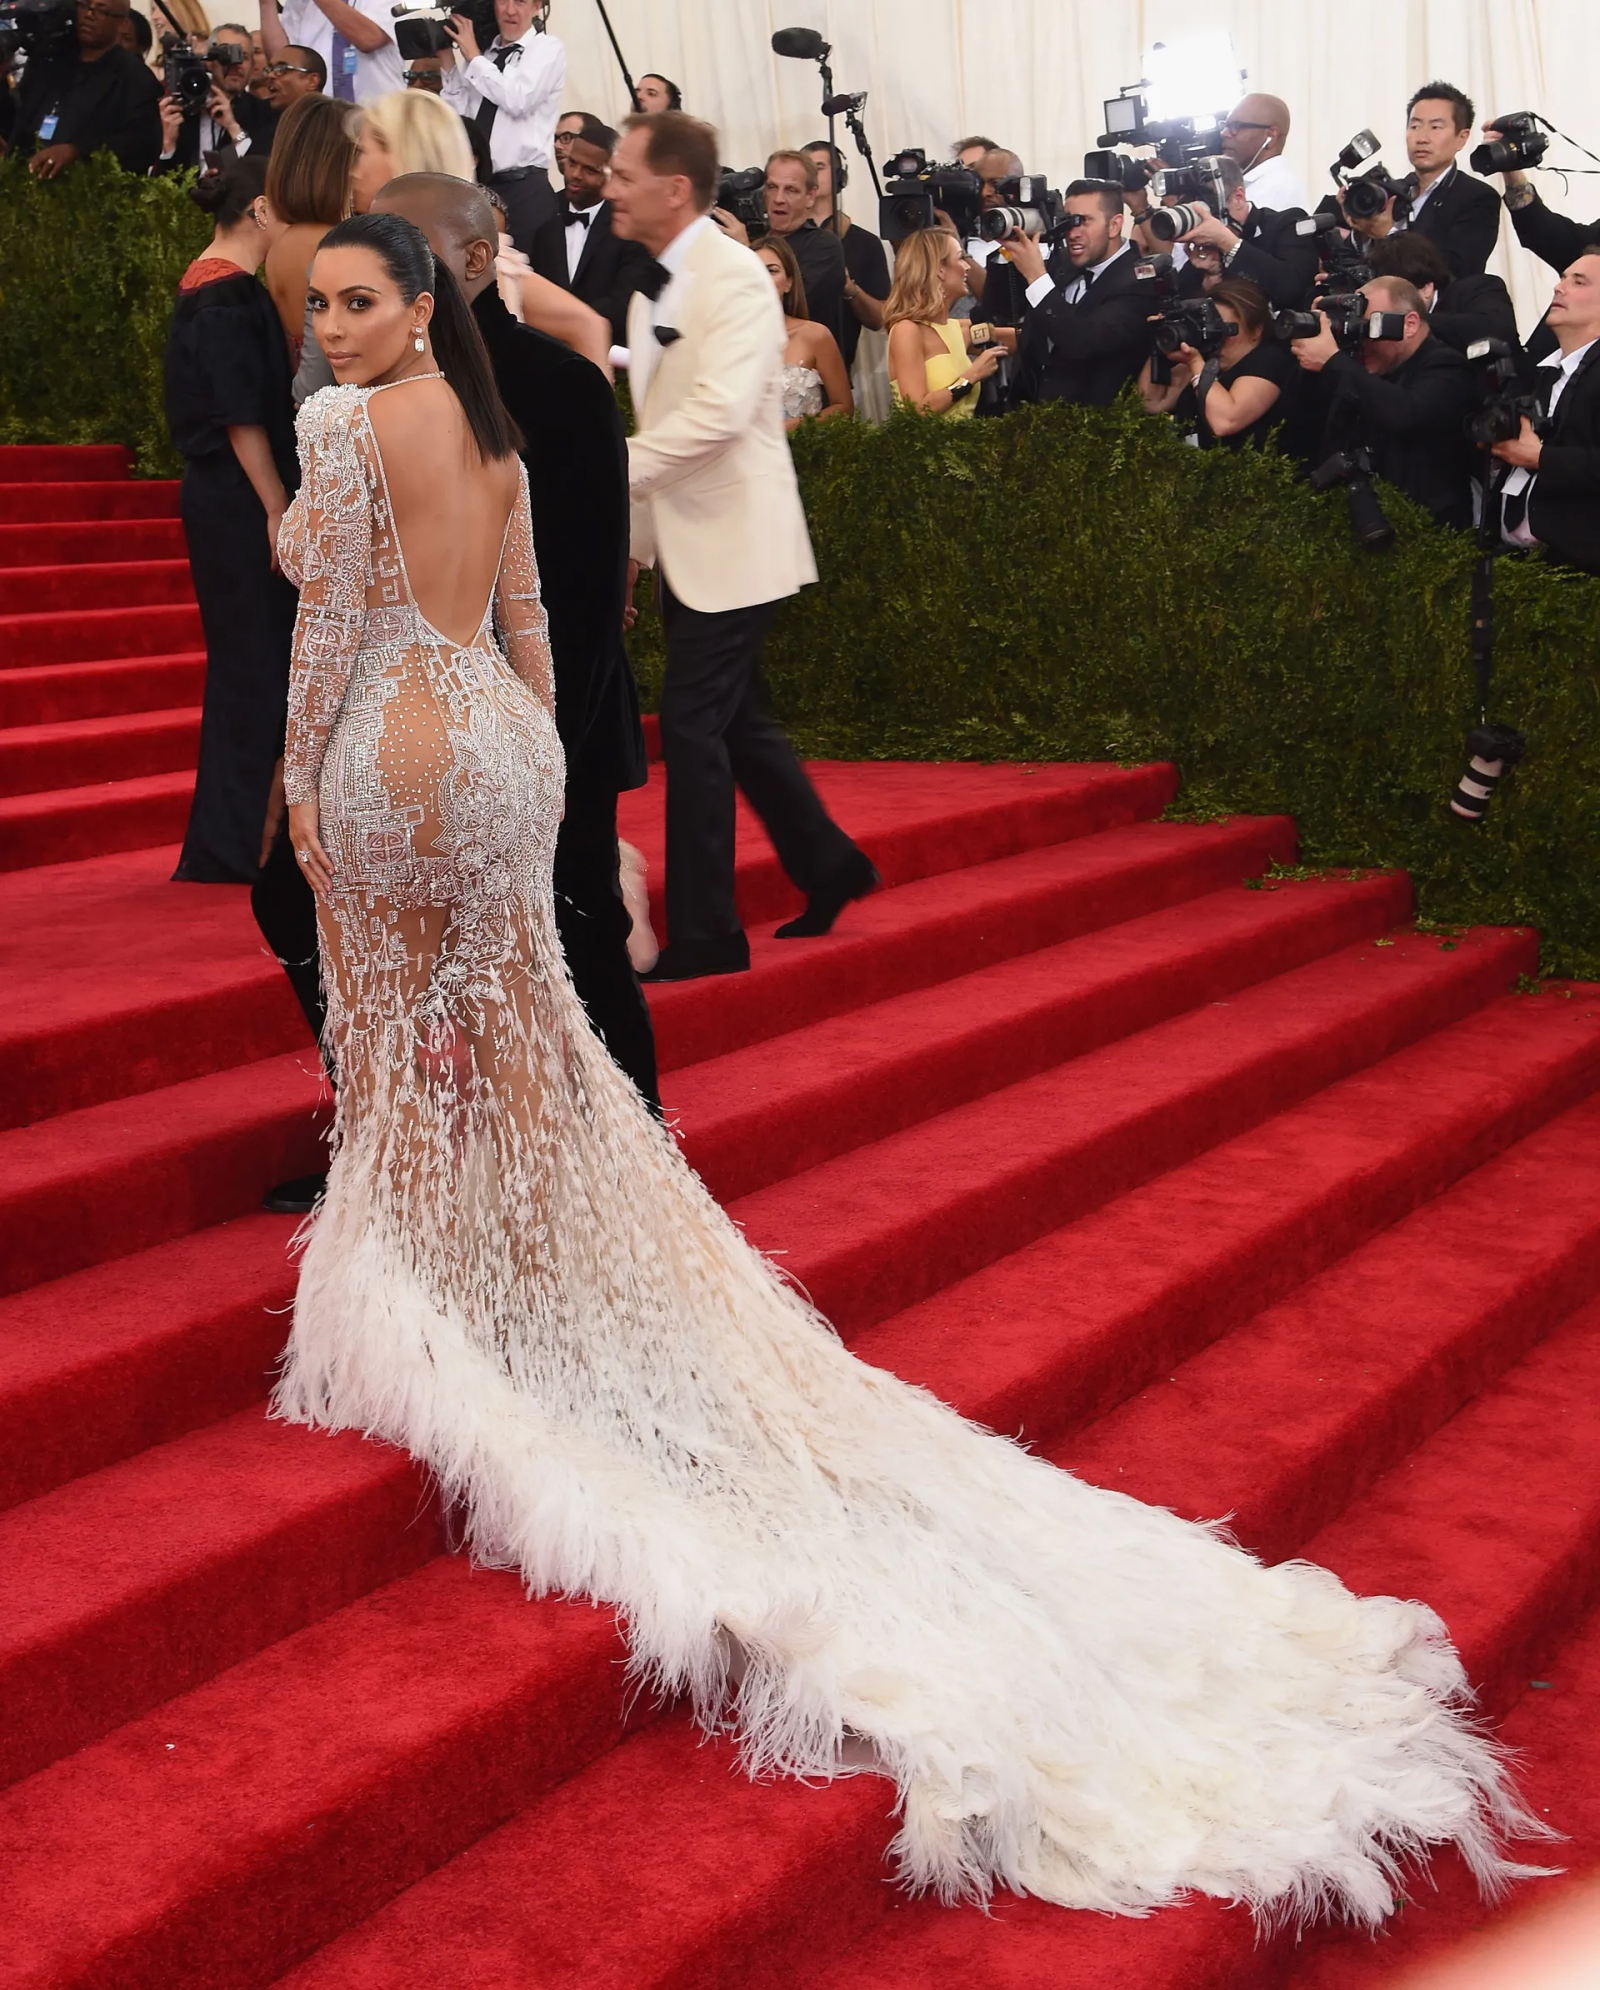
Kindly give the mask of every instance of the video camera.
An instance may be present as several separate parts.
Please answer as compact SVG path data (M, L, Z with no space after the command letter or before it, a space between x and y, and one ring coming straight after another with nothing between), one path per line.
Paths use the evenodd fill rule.
M390 9L395 24L395 43L400 56L405 62L438 54L455 45L445 29L453 14L460 13L469 18L480 49L487 49L499 30L492 0L459 0L457 5L443 6L401 1Z
M71 0L0 0L0 61L20 52L35 60L44 61L75 52L75 11Z
M1504 340L1490 338L1470 343L1465 354L1474 369L1481 398L1479 407L1467 418L1467 434L1476 446L1486 449L1519 436L1525 418L1542 440L1551 428L1537 395L1523 390L1521 372L1514 349Z
M1118 97L1103 101L1105 128L1096 143L1102 148L1154 146L1161 163L1175 169L1189 162L1218 154L1221 150L1220 122L1214 118L1208 125L1196 117L1152 122L1148 118L1148 104L1138 85L1126 87ZM1119 178L1117 172L1090 172L1086 163L1086 177Z
M205 56L195 51L178 35L169 31L162 36L163 60L162 71L167 95L176 104L183 118L197 118L206 107L215 79Z
M1342 149L1329 172L1341 192L1345 214L1351 219L1371 219L1381 213L1389 200L1408 203L1420 184L1414 173L1398 179L1388 174L1379 155L1381 145L1371 129L1363 129Z
M764 193L766 174L762 166L746 169L723 169L719 174L714 204L728 213L752 235L766 233L768 223Z
M1283 344L1319 335L1319 315L1326 318L1330 330L1343 349L1355 352L1365 340L1398 341L1405 337L1405 312L1370 312L1368 299L1359 292L1328 294L1317 299L1318 310L1306 312L1279 309L1274 315L1269 335Z
M977 174L952 164L930 164L923 150L910 147L888 160L884 167L885 188L879 202L879 235L894 245L913 233L936 226L935 208L949 213L963 239L977 235L981 211L981 183ZM1015 181L1004 184L1021 187L1025 182Z
M996 190L1003 205L980 212L977 231L984 240L1002 241L1014 231L1051 240L1061 228L1066 207L1062 195L1048 186L1044 175L1031 175L999 180Z
M1545 121L1532 112L1515 112L1488 120L1488 127L1502 133L1499 139L1481 144L1469 154L1469 164L1475 173L1483 174L1522 170L1538 165L1549 148L1549 136L1539 128Z

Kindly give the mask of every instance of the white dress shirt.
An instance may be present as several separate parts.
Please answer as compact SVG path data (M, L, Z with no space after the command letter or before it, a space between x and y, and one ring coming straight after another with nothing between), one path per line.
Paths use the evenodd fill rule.
M1125 241L1109 256L1090 268L1079 272L1063 286L1063 299L1071 304L1081 301L1091 279L1096 278L1123 255L1131 251L1133 244ZM1025 294L1029 306L1037 306L1056 286L1053 278L1047 273L1028 285Z
M353 100L359 103L405 87L404 66L393 37L395 25L391 9L392 0L347 0L354 9L383 30L388 39L376 52L355 51ZM315 0L283 0L281 24L291 45L312 49L321 57L328 71L327 94L335 95L334 28Z
M709 214L701 214L690 222L660 253L657 259L669 278L653 303L649 322L653 331L656 326L677 327L676 313L681 311L692 278L683 268L693 243L703 231L716 226ZM630 386L637 404L641 402L660 354L660 343L652 336L641 349L630 349L629 361Z
M593 205L583 210L571 209L572 216L565 225L565 245L569 281L574 279L592 230L600 221L605 205L604 200L596 200ZM584 218L580 220L576 216L581 212Z
M1541 368L1560 369L1551 388L1546 406L1546 416L1553 416L1567 385L1595 342L1590 342L1568 354L1553 353L1539 363ZM1512 468L1501 488L1501 501L1527 493L1529 502L1537 473L1519 465ZM1537 543L1530 526L1525 508L1520 522L1504 532L1508 543L1527 547Z
M1309 213L1312 205L1298 176L1282 157L1278 155L1261 161L1244 172L1243 181L1254 205L1276 212L1297 208Z
M512 45L496 37L488 50L464 66L458 63L445 72L442 96L465 119L471 119L486 100L498 105L489 138L492 170L497 173L524 167L548 170L553 156L553 140L566 73L566 55L561 40L531 28ZM492 58L506 46L516 50L502 70Z

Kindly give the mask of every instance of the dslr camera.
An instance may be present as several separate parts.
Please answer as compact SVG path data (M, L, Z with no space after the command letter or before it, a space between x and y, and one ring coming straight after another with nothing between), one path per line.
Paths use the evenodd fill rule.
M1269 334L1283 344L1319 335L1319 313L1325 318L1339 345L1346 351L1356 351L1366 340L1399 341L1405 337L1405 312L1370 312L1368 299L1359 292L1341 293L1335 292L1317 298L1318 311L1305 312L1285 310L1275 312Z
M1484 174L1523 170L1538 165L1548 149L1549 136L1539 128L1544 121L1532 112L1514 112L1489 120L1490 128L1500 132L1500 138L1478 145L1468 157L1473 172Z
M71 0L0 0L0 61L18 53L42 61L70 54L75 51L75 11Z
M879 203L879 235L895 246L911 233L934 227L936 207L949 213L963 239L977 235L981 210L981 182L976 174L952 164L930 164L923 150L909 147L886 162L884 169L885 188ZM1025 182L1015 181L1006 184L1019 187Z
M469 17L480 49L487 49L499 30L492 0L457 0L457 4L446 6L406 3L391 6L391 14L396 23L395 40L399 55L406 61L438 54L454 45L445 27L455 12Z
M980 212L977 230L984 240L1002 241L1014 231L1047 238L1060 226L1064 213L1064 202L1060 193L1049 188L1043 175L1015 177L1000 181L996 188L1003 205Z
M1104 181L1111 185L1120 185L1125 193L1140 192L1148 186L1156 168L1151 162L1134 158L1111 148L1088 151L1084 156L1083 177Z
M1408 205L1419 184L1414 173L1399 180L1388 174L1380 157L1380 143L1370 129L1363 129L1342 149L1329 172L1341 192L1345 213L1352 219L1370 219L1380 214L1389 200Z
M766 232L768 225L764 194L765 170L761 166L745 169L722 169L719 174L714 204L731 215L752 235Z
M1536 395L1522 390L1520 367L1512 347L1503 340L1489 338L1471 343L1465 352L1475 371L1481 402L1467 420L1467 434L1476 446L1486 449L1519 436L1523 420L1528 420L1541 440L1549 433L1550 424Z
M1178 204L1170 207L1163 205L1152 208L1146 220L1151 234L1160 241L1173 242L1199 225L1208 213L1226 220L1227 196L1221 181L1219 156L1205 156L1175 168L1170 167L1154 172L1150 191L1159 203L1175 197ZM1206 212L1188 203L1203 200Z
M1238 325L1226 318L1211 297L1173 299L1162 304L1155 326L1153 338L1156 351L1169 359L1183 346L1189 346L1208 360L1216 358L1227 339L1238 331Z
M1359 285L1369 274L1362 245L1346 235L1344 218L1337 212L1320 211L1295 223L1295 232L1300 238L1315 237L1317 242L1320 267L1335 285Z
M1320 493L1343 486L1347 492L1351 529L1357 544L1368 551L1386 550L1395 541L1396 531L1384 514L1371 483L1374 467L1370 452L1363 446L1338 452L1307 473L1307 481L1311 489Z

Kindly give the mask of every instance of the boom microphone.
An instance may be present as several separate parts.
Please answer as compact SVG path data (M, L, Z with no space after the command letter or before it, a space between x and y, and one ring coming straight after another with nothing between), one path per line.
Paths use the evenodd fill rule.
M860 111L867 100L867 92L841 94L825 97L821 105L821 114L825 117L841 116Z
M786 28L774 32L771 38L771 48L779 55L797 59L822 61L831 53L831 47L817 30L804 28Z

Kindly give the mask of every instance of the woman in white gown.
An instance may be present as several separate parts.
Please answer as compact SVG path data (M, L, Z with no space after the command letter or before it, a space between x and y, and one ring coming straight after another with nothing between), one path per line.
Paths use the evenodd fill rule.
M552 918L550 868L564 782L522 472L460 292L398 216L360 215L326 235L311 274L317 336L339 380L300 415L304 483L281 531L282 564L301 587L285 772L292 836L318 897L340 1115L326 1199L309 1237L276 1409L295 1421L364 1431L410 1449L465 1512L472 1551L529 1584L617 1606L639 1671L740 1736L750 1769L820 1777L872 1768L899 1785L901 1876L946 1898L985 1896L998 1883L1074 1907L1139 1912L1195 1888L1285 1919L1328 1910L1375 1922L1391 1909L1401 1860L1454 1841L1489 1888L1508 1876L1499 1834L1535 1830L1467 1716L1464 1676L1437 1617L1419 1603L1359 1598L1305 1563L1266 1569L1214 1532L1074 1479L847 1353L832 1330L722 1213L591 1032L567 978Z

